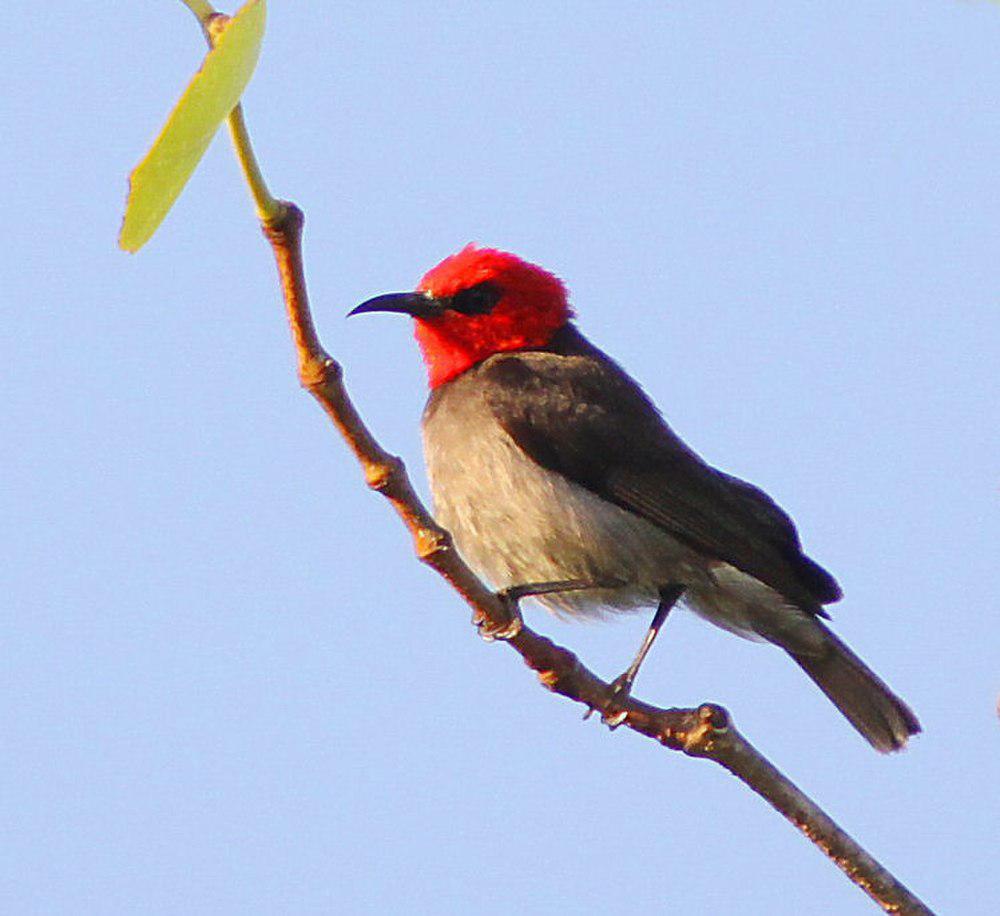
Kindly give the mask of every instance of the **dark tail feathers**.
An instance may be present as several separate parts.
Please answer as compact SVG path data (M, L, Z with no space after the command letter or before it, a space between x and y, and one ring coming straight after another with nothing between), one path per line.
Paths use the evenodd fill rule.
M880 752L890 752L903 748L909 737L921 731L920 723L907 705L839 639L817 620L824 630L828 649L823 655L789 654L865 738Z

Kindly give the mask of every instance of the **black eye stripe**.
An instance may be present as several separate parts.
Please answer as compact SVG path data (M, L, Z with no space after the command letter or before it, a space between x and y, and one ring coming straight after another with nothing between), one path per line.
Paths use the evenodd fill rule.
M485 281L461 291L450 298L447 308L468 315L480 315L490 313L502 296L502 291L498 285L489 281Z

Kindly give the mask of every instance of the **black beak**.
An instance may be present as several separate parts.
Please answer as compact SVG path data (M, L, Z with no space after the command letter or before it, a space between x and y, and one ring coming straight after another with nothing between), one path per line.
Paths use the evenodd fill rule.
M349 312L347 317L365 313L378 312L392 312L406 314L416 318L424 318L441 313L443 307L441 303L426 294L418 292L405 292L380 295L366 301L356 307Z

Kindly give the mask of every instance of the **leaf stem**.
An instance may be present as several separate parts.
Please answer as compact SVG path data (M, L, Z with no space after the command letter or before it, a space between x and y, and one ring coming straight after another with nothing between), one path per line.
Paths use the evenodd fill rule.
M277 219L283 211L282 203L271 195L251 143L243 114L242 104L238 103L227 117L227 124L237 158L254 202L257 217L263 223L267 224ZM181 0L198 18L209 46L213 47L229 21L230 17L217 13L207 0Z
M254 201L257 216L262 223L271 223L281 214L283 208L281 202L274 198L269 191L251 143L244 118L241 104L237 104L228 117L227 122L235 152Z
M216 10L212 6L207 0L180 0L192 13L204 27L210 18L216 14Z

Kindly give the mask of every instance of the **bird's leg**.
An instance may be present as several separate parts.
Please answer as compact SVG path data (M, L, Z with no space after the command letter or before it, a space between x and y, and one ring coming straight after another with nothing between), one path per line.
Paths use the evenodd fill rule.
M630 694L632 686L641 665L653 644L669 613L684 591L684 586L673 584L661 588L659 604L641 645L635 657L626 670L610 684L610 691L614 699L614 707L605 711L602 717L605 724L612 728L618 727L627 715L623 704Z
M620 580L595 581L581 580L559 580L547 582L530 583L508 587L498 593L501 599L516 606L522 598L546 595L560 592L593 589L607 589L619 587L623 584Z
M506 588L497 593L498 598L508 607L512 617L520 619L520 612L519 603L523 598L569 591L574 591L592 589L612 589L620 587L625 583L621 580L561 580L533 583L527 583Z

